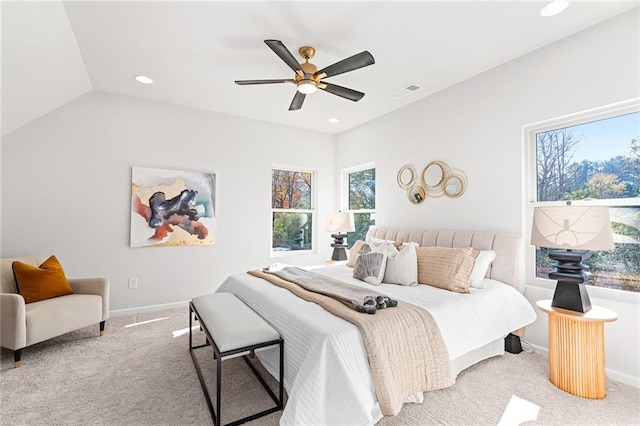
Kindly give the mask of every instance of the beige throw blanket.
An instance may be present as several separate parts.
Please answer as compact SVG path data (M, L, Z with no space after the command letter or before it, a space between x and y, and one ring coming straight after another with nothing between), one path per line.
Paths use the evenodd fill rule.
M326 310L358 326L361 332L369 360L375 392L383 414L387 416L394 416L399 413L407 397L415 393L445 388L454 384L455 380L447 349L435 321L426 310L406 302L400 301L395 309L383 309L372 315L357 312L334 298L307 290L294 283L269 273L254 270L249 273L286 289L305 300L317 303Z
M331 277L325 276L297 267L290 266L276 271L263 271L277 276L285 280L292 282L309 291L331 297L343 303L347 306L360 312L365 312L369 314L375 314L378 309L384 309L388 307L396 307L397 301L385 295L370 289L348 284Z

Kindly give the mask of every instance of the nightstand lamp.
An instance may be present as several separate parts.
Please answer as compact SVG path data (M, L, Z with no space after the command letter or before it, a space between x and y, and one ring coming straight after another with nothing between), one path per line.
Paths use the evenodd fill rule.
M332 232L331 237L334 238L334 243L330 246L334 248L331 260L338 261L347 260L346 248L348 244L344 244L346 237L347 237L346 232L351 232L355 231L354 219L352 213L348 212L339 212L335 213L329 213L327 219L327 226L326 228L327 232Z
M569 201L567 205L555 206L535 207L533 218L531 238L531 244L540 247L559 249L550 252L549 257L555 261L548 277L557 281L551 306L584 313L591 309L591 303L585 284L592 280L592 274L588 271L589 267L581 263L590 257L590 250L609 250L614 248L608 206L572 206Z

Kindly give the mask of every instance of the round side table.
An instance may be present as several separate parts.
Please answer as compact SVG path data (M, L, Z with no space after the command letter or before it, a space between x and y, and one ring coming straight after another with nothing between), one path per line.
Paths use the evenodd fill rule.
M605 353L604 342L604 323L617 320L617 315L614 311L598 306L592 306L592 309L585 313L551 307L551 300L542 300L537 302L538 308L548 314L549 366L550 381L559 388L576 396L592 399L603 399L606 395Z

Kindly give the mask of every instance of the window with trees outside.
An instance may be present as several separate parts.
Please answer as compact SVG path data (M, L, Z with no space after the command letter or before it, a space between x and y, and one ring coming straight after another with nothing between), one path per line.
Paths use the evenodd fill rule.
M573 117L570 121L558 122L530 131L531 142L535 149L535 178L535 199L531 209L536 205L564 203L570 199L573 205L605 205L609 207L615 249L605 251L593 251L589 259L585 261L594 277L591 285L633 292L640 292L640 114L636 103L623 107L618 107ZM536 278L547 278L552 261L548 257L549 249L536 248Z
M347 206L347 210L351 211L354 215L355 231L347 233L347 240L348 246L350 249L357 240L364 240L369 227L375 225L375 198L376 180L375 165L371 163L364 165L344 170L343 175L344 194L345 198L343 204Z
M272 254L284 254L281 252L307 252L312 250L314 201L313 186L313 172L304 170L295 170L283 168L272 168Z

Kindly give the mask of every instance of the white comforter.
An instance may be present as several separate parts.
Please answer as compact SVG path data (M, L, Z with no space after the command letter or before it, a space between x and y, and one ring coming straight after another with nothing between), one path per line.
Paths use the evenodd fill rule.
M285 342L285 365L284 384L288 394L288 400L280 421L280 425L370 425L378 421L381 416L376 400L364 345L358 327L329 313L318 305L299 298L288 291L259 278L244 273L229 276L217 291L235 294L279 331ZM484 279L484 289L471 289L471 294L459 294L425 285L413 287L385 284L375 287L376 291L426 308L434 318L440 329L452 361L509 333L533 322L536 318L535 312L527 300L514 288L494 280ZM312 269L317 272L354 284L370 288L369 284L352 278L352 269L345 266L326 266ZM277 352L266 350L259 357L271 374L278 378Z

